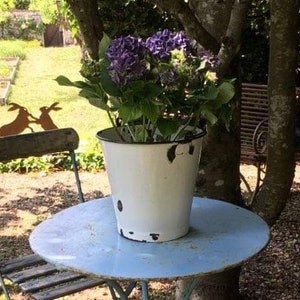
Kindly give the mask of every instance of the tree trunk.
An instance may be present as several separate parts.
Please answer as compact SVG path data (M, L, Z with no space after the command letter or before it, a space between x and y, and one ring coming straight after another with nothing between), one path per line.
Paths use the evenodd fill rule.
M196 186L196 194L202 196L209 197L222 200L243 206L240 190L239 165L240 149L238 141L239 139L239 133L238 129L234 130L232 129L230 133L222 126L209 127L207 137L205 137L205 144L200 163L199 174Z
M225 74L229 77L233 77L240 78L237 69L233 62L239 51L239 46L241 42L241 34L251 0L239 1L234 0L216 1L189 1L188 4L184 4L179 0L170 2L165 0L156 1L158 5L165 5L164 8L175 14L182 23L189 36L196 39L199 44L215 53L219 53L219 57L221 61L221 75ZM222 125L210 127L205 141L196 189L196 194L203 196L220 199L240 205L242 205L240 189L239 167L240 161L239 112L239 104L240 96L238 92L235 99L236 105L233 125L229 133ZM200 282L193 295L192 299L211 300L234 300L239 299L238 281L240 269L236 267L234 270L223 272L219 274L204 277ZM181 300L183 295L182 292L189 282L184 281L178 281L176 296L176 300ZM211 38L205 38L210 34Z
M209 276L204 277L201 279L201 283L193 292L189 300L240 300L239 289L239 278L240 268L235 268L235 269L227 271ZM181 300L186 287L189 282L188 280L182 280L178 282L175 297L176 299Z
M85 46L91 58L96 60L99 58L98 53L99 43L103 36L103 26L100 15L98 11L98 7L97 0L88 0L84 1L76 0L67 0L67 2L70 6L70 7L78 22L80 30L84 40Z
M298 40L297 33L297 26L299 6L299 1L291 0L271 0L271 20L270 43L269 80L268 86L269 90L269 119L267 168L264 183L253 204L252 209L264 218L270 225L274 224L285 205L290 193L290 190L294 175L295 163L294 157L295 153L295 111L296 107L295 86L295 76Z
M240 188L239 167L240 163L239 122L239 110L237 105L235 121L236 126L232 126L230 133L223 126L214 126L209 129L207 137L205 137L205 143L202 156L201 157L199 173L196 186L196 194L203 196L222 200L243 206ZM240 299L239 292L239 281L240 267L217 274L203 277L191 296L191 300L236 300ZM189 281L180 280L177 285L176 294L176 300L181 300L183 293L188 285ZM236 100L240 100L240 95L237 91Z

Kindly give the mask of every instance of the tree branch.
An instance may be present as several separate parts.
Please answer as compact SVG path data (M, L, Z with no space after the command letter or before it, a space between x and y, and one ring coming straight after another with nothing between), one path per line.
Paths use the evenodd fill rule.
M99 15L97 0L87 0L83 1L79 0L67 0L67 2L70 6L70 7L78 22L80 30L84 39L85 45L87 49L89 54L93 59L98 60L98 50L99 42L102 38L103 34L103 26L100 14Z
M231 12L230 19L226 33L225 37L223 37L221 47L218 55L220 59L221 65L219 75L222 77L227 70L235 55L239 52L241 43L241 36L246 18L246 15L250 7L251 0L235 0Z
M216 54L220 48L218 41L208 32L198 20L195 16L195 12L191 9L187 3L181 0L175 0L171 1L167 0L148 0L155 4L163 10L171 13L182 23L189 38L194 39L199 42L200 41L202 46L207 49L209 49Z

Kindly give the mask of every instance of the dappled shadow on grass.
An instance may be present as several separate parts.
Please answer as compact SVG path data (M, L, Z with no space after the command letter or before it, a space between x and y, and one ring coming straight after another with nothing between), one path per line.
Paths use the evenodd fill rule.
M10 192L5 189L0 187L0 202L2 198L3 200L5 197L5 195L6 197L9 193Z
M21 236L1 236L0 241L0 261L3 260L17 257L25 255L30 254L33 252L30 248L28 239L29 237L29 233Z
M78 194L71 189L67 186L61 183L57 183L50 187L39 189L34 189L34 196L28 197L18 196L17 200L12 200L0 206L1 210L11 211L15 209L23 210L27 210L36 215L47 212L52 214L56 213L61 210L77 204L79 203L79 199ZM96 198L100 198L104 196L101 191L94 191L83 195L86 201Z
M11 258L31 252L28 241L29 235L34 228L39 223L62 210L77 204L80 203L78 195L76 191L66 184L62 183L56 183L45 188L38 188L30 189L31 191L30 196L23 196L18 195L14 200L0 202L0 254L1 252L0 260L3 259ZM100 198L104 196L102 192L98 190L83 194L86 201L96 198Z

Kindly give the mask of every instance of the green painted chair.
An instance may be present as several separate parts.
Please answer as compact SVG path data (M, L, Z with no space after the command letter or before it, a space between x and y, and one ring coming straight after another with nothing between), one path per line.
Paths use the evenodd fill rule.
M30 295L33 299L40 300L47 300L54 299L102 284L103 280L96 278L90 278L68 271L58 270L54 265L47 263L37 255L33 254L4 261L0 261L0 283L6 299L10 300L9 292L4 280L5 279L17 284L23 292ZM78 148L79 142L79 138L77 132L71 128L63 128L38 132L0 137L0 163L19 158L25 158L31 156L41 156L46 154L63 153L67 153L71 157L78 193L79 202L84 202L74 150Z

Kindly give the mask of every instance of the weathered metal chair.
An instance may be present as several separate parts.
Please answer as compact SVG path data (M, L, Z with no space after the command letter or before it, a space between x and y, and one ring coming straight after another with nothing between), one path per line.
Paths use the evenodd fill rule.
M54 265L47 263L37 255L33 254L5 261L0 261L0 283L7 300L10 299L9 293L4 281L4 278L9 280L16 284L18 284L22 291L28 294L35 299L40 300L47 300L54 299L102 284L103 280L81 276L80 274L59 270ZM72 161L78 193L79 201L84 203L84 199L79 178L75 154L74 150L78 148L79 138L75 130L71 128L64 128L24 134L0 137L0 161L3 162L18 158L25 158L31 156L39 156L56 153L68 152Z
M250 164L255 166L257 171L256 179L256 183L252 192L251 189L243 175L241 173L241 178L251 194L250 204L255 197L263 184L265 173L267 154L267 138L268 128L269 110L268 87L267 85L259 84L243 83L242 86L241 109L241 125L240 129L241 147L241 163ZM295 158L296 163L299 164L300 160L300 146L296 147ZM296 88L296 97L298 108L297 112L299 113L299 102L300 88ZM299 131L299 115L298 115L296 119L298 127L298 133Z

